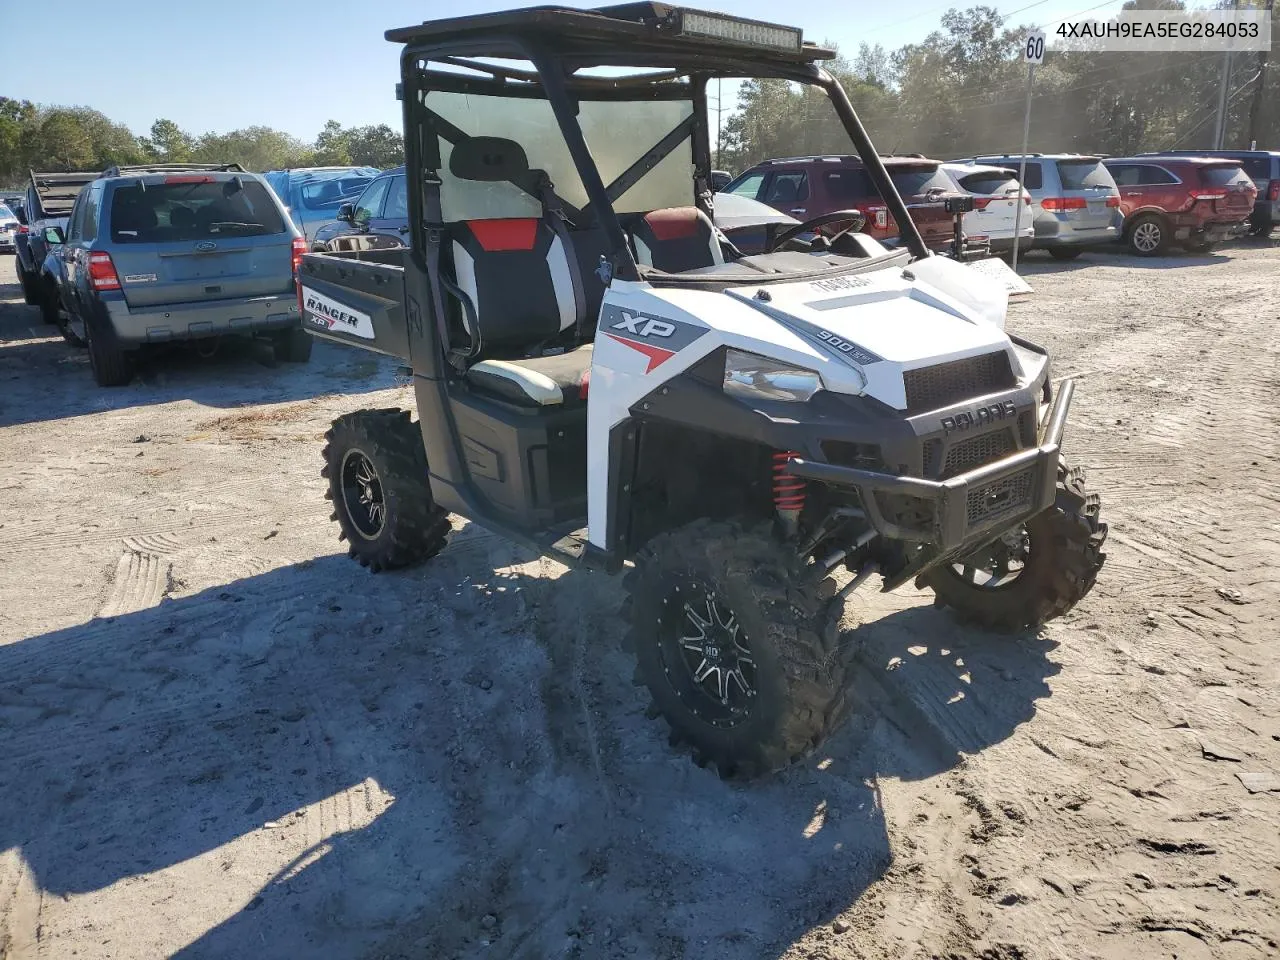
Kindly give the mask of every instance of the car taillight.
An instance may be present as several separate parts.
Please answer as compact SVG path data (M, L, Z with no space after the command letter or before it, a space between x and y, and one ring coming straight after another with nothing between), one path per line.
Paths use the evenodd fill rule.
M1105 203L1108 208L1118 208L1120 205L1120 199L1119 195L1109 195L1106 199Z
M291 254L291 258L293 277L297 279L302 258L306 251L307 247L307 243L304 237L296 237L292 239Z
M121 289L121 284L113 263L109 254L105 252L92 252L89 258L89 274L92 288L100 291Z
M163 182L166 184L197 184L214 183L215 179L211 176L199 175L186 174L182 175L176 175L166 176Z
M18 234L25 235L29 234L29 229L28 225L24 224L20 224L17 230Z
M1044 210L1051 212L1059 212L1087 208L1087 201L1081 197L1048 197L1041 200L1041 205Z
M1222 200L1226 198L1226 192L1219 190L1193 190L1189 191L1189 196L1194 200Z
M868 206L865 211L871 216L873 224L876 228L883 229L888 226L888 217L887 208L876 206Z
M1280 200L1280 179L1272 179L1269 183L1267 195L1268 201L1275 201Z
M993 198L979 198L975 197L973 202L975 210L984 210L991 203Z

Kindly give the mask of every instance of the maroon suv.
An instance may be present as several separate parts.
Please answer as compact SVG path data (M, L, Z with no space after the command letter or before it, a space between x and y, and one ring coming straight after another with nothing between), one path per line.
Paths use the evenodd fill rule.
M763 161L741 174L721 190L761 201L802 221L824 214L852 208L860 210L868 218L863 232L881 241L893 241L899 236L899 229L859 157L842 155L788 158ZM949 197L966 196L941 168L941 161L914 155L883 157L883 162L928 247L939 251L950 246L954 234L953 215L946 212L944 203Z
M1175 242L1194 252L1207 252L1215 243L1246 232L1258 190L1238 161L1200 158L1146 156L1131 158L1108 158L1103 161L1115 180L1120 191L1121 210L1124 215L1123 239L1133 252L1143 256L1155 255L1166 251Z

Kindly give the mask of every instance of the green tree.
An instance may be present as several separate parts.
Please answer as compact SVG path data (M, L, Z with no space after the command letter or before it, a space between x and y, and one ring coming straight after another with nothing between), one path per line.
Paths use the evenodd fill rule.
M24 133L28 126L32 124L36 115L36 109L30 101L20 101L5 97L0 97L0 183L15 187L26 177L25 159L22 146Z
M348 131L346 140L351 163L384 169L404 164L404 149L403 134L385 124L353 128Z
M175 122L167 119L157 119L150 128L150 138L141 138L142 146L152 158L161 162L183 163L191 161L195 144L194 138L181 129Z
M316 165L335 166L347 165L352 163L348 141L348 134L337 120L328 120L315 142L314 151Z
M192 160L211 163L240 162L246 169L258 172L289 167L312 165L314 153L299 140L281 131L263 126L253 126L223 134L207 133L198 138L192 152Z

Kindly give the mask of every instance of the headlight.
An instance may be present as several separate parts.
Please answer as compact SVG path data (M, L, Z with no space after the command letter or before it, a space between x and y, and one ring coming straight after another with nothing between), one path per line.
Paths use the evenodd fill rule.
M801 402L808 400L824 386L818 372L791 366L782 362L745 352L731 349L726 352L724 387L725 393L744 399Z

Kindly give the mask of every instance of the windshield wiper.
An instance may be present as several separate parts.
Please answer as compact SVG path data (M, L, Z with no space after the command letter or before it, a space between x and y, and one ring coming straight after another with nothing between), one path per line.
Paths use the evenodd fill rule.
M256 223L225 221L218 221L210 224L211 232L216 228L226 228L255 230L265 234L269 232L264 225Z

